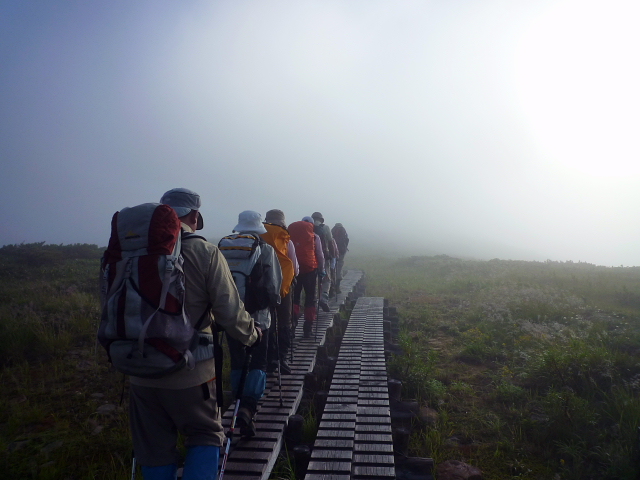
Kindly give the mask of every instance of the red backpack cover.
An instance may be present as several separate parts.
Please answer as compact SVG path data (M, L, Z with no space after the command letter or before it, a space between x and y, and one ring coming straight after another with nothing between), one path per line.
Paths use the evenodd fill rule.
M305 221L298 221L289 225L288 229L291 239L295 246L297 261L298 259L300 273L307 273L316 269L318 265L315 253L314 225Z

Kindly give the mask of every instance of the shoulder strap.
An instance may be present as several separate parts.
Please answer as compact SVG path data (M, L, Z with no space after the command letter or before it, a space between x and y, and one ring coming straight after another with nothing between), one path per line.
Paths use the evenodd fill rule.
M216 388L216 400L218 407L221 411L223 407L223 386L222 382L223 370L223 350L220 341L219 333L217 329L217 326L214 322L211 326L213 341L214 365L215 370ZM199 331L205 318L207 317L211 309L212 305L209 303L200 318L196 324L195 329Z
M222 381L223 369L223 351L218 331L214 328L212 328L213 339L214 359L216 382L216 399L219 410L222 412L223 404L223 385Z
M209 303L204 311L198 320L194 328L196 331L200 331L202 324L207 317L212 307L212 303ZM212 325L212 327L212 332L214 329Z
M189 232L182 230L181 237L182 240L197 238L207 241L205 237L201 235L195 233Z

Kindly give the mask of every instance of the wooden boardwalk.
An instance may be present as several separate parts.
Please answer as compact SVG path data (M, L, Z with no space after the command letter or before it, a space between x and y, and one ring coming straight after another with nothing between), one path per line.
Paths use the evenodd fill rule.
M389 479L395 478L395 473L387 377L384 352L383 311L384 299L380 297L363 297L358 300L352 312L343 338L330 389L305 479L310 480Z
M283 444L284 430L289 416L295 414L302 398L304 378L305 373L312 371L315 366L317 347L325 343L327 328L333 325L334 316L345 301L349 292L353 290L362 277L362 271L349 271L344 277L341 283L342 293L330 301L331 312L318 312L317 336L315 327L311 338L303 338L302 329L303 319L301 318L295 333L295 344L293 352L292 375L282 375L282 393L284 406L280 407L280 394L277 382L274 378L269 379L264 397L260 400L256 419L257 435L251 439L234 441L224 476L225 480L264 480L268 479ZM226 430L229 426L233 411L233 406L223 414L223 424ZM384 363L384 352L380 355Z

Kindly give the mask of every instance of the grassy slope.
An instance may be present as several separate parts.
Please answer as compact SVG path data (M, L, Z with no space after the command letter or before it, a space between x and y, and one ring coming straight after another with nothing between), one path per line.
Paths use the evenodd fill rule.
M97 277L100 249L85 245L60 247L31 244L0 249L0 357L2 361L0 376L0 465L2 478L79 479L105 479L126 478L130 469L130 445L127 429L126 405L118 406L123 377L109 371L103 349L94 349L99 313ZM106 413L96 413L102 405L111 405Z
M405 397L420 399L426 424L416 429L412 441L412 455L431 456L438 462L450 459L464 460L482 468L486 479L528 478L533 479L566 478L635 478L636 430L640 423L640 268L609 268L580 263L460 260L447 257L415 257L397 260L350 257L348 263L367 272L367 294L384 296L400 309L404 355L394 360L390 371L402 379Z
M403 379L405 397L420 399L424 416L433 426L416 428L412 443L413 455L432 456L437 460L462 459L482 467L486 479L521 478L634 478L635 432L640 422L640 361L640 268L604 268L585 264L494 261L465 261L443 257L419 257L397 260L348 256L348 265L367 271L368 294L385 296L401 310L404 356L393 361L392 371ZM0 382L0 467L5 478L125 479L130 469L130 445L125 404L118 405L123 378L108 369L103 352L93 343L99 315L96 276L100 251L94 246L63 246L29 245L0 248Z

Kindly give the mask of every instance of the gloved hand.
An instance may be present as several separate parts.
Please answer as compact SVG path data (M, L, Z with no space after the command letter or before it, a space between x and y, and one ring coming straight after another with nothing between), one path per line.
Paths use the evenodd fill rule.
M318 271L318 276L321 280L322 279L326 276L326 272L324 271Z

